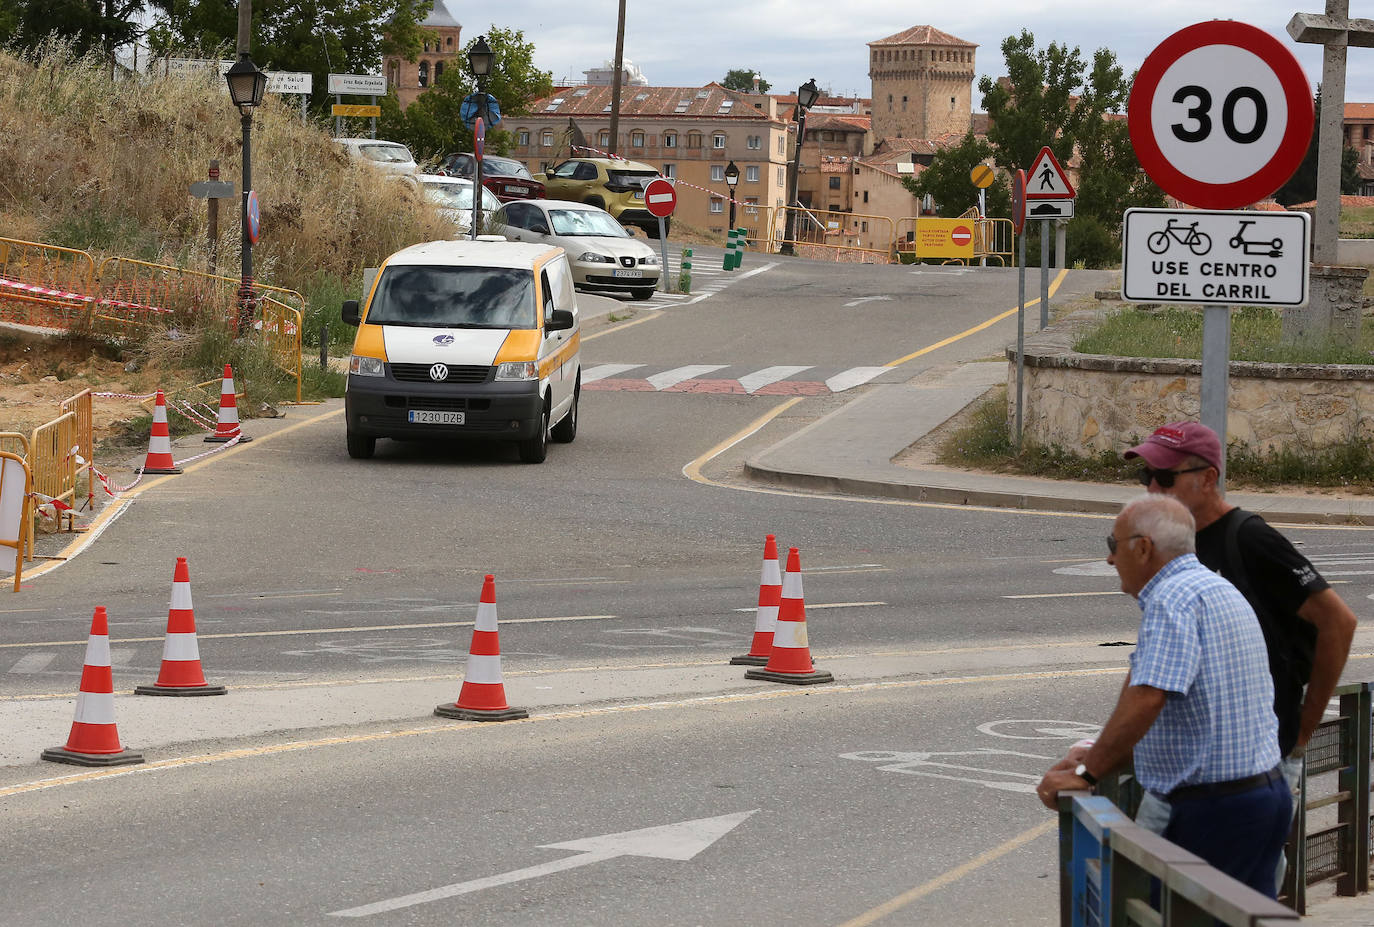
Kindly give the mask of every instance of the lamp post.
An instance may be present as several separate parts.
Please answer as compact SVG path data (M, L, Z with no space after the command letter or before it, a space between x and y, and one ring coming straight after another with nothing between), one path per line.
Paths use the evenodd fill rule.
M254 311L255 294L253 289L252 238L250 234L249 208L252 191L251 174L251 138L253 109L261 104L268 80L267 75L256 67L245 48L226 74L226 79L232 102L241 112L242 148L241 264L240 311L237 328L241 332L248 325Z
M797 124L797 136L791 168L789 199L786 217L784 241L778 253L789 255L795 255L793 244L796 225L795 212L797 205L800 165L800 154L804 138L806 113L816 102L821 94L813 78L798 88L795 116Z
M729 191L729 215L728 228L731 230L735 229L736 215L735 190L739 179L739 171L732 159L725 170L725 178Z
M489 116L487 100L487 83L494 63L495 55L485 40L485 36L479 35L469 50L467 55L470 71L477 83L480 100L477 117L484 129ZM474 139L475 172L473 194L473 215L470 232L470 239L476 239L481 223L481 209L483 186L482 140Z

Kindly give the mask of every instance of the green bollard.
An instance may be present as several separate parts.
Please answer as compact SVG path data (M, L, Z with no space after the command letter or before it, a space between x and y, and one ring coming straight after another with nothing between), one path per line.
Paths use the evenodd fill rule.
M726 245L722 263L722 270L729 271L733 269L734 265L734 256L736 241L736 233L734 229L729 229L727 233Z
M691 283L691 272L692 264L690 260L693 254L692 249L684 247L682 253L682 258L680 264L680 270L678 284L678 292L685 294L690 293Z
M734 269L739 269L742 265L743 256L747 246L748 230L742 227L736 230L737 236L737 247L735 252L733 265Z

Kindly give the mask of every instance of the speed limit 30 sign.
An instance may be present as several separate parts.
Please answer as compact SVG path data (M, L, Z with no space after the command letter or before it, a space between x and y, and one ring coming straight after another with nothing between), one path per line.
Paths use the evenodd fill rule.
M1192 25L1168 37L1147 57L1135 79L1128 108L1129 131L1136 154L1146 173L1166 192L1189 205L1210 209L1228 209L1248 205L1271 195L1290 178L1304 157L1313 129L1314 111L1311 87L1295 56L1270 34L1243 22L1216 20Z

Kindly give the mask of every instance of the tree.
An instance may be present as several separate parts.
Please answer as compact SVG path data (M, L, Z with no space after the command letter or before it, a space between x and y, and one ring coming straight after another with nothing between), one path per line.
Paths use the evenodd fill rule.
M1292 176L1275 194L1276 201L1285 206L1314 201L1316 197L1319 137L1319 132L1314 129L1307 150L1301 163ZM1340 189L1342 194L1358 194L1361 182L1358 170L1358 154L1354 149L1342 147L1342 156ZM1321 110L1321 88L1319 84L1314 99L1315 117L1314 126L1320 126Z
M724 88L738 92L748 93L753 91L753 81L759 72L751 69L730 69L720 83ZM771 84L759 77L759 91L766 93L771 88Z
M903 179L903 184L918 199L928 194L934 199L939 213L946 217L957 216L978 203L978 189L973 185L970 175L975 166L992 158L994 153L990 144L968 132L958 145L939 151L931 164L917 176ZM1005 178L988 188L986 196L988 215L1006 217L1010 215L1010 193Z
M0 42L10 38L20 47L32 48L52 34L69 41L78 56L98 49L106 60L113 62L116 50L135 41L143 32L137 18L147 6L146 0L11 0L0 4Z
M330 102L326 81L329 73L379 73L383 56L397 55L413 62L418 56L426 34L420 25L432 9L433 0L259 0L252 8L252 59L261 69L309 72L313 75L312 105L320 111ZM159 20L148 33L153 54L191 54L206 56L220 53L226 48L232 52L237 42L237 5L226 0L150 0L160 13Z
M467 69L465 48L462 67L447 68L434 85L402 112L393 96L384 104L378 130L387 138L405 143L421 158L430 158L453 152L473 150L473 134L461 121L460 109L464 97L477 91L476 82ZM533 62L534 46L526 40L522 30L502 28L493 25L484 35L496 57L486 91L499 102L504 124L508 118L528 114L531 101L552 93L552 74L536 69ZM511 149L512 137L508 131L488 130L486 147L493 152L502 153Z

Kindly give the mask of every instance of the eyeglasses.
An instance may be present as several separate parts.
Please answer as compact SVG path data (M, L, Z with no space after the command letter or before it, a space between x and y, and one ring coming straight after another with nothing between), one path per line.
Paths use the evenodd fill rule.
M1115 555L1117 551L1119 542L1115 535L1109 535L1105 538L1110 555ZM1136 538L1147 537L1147 535L1139 534L1133 534L1122 540L1128 541Z
M1148 467L1141 471L1138 477L1141 484L1148 487L1152 481L1157 482L1161 488L1167 489L1173 487L1178 475L1193 472L1198 472L1208 469L1210 465L1203 465L1180 470L1156 469Z

